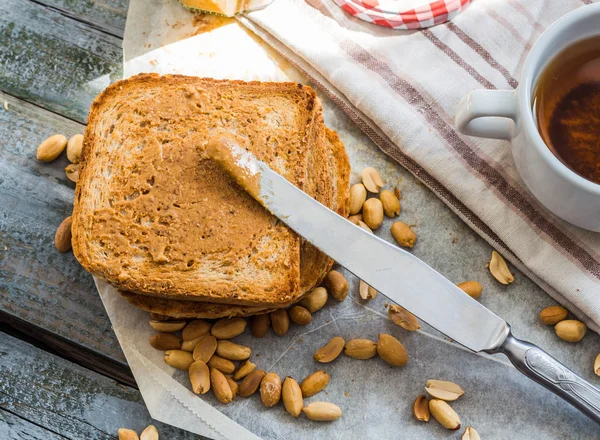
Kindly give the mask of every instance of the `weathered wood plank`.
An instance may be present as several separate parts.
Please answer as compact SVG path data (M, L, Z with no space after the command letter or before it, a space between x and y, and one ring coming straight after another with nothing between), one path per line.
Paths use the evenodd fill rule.
M0 410L5 424L11 423L15 432L16 418L7 416L6 412L39 427L43 427L51 433L60 433L59 438L95 440L115 439L118 427L128 427L139 432L150 423L156 424L162 438L171 439L197 439L201 437L152 421L137 390L118 384L107 378L6 335L1 335L0 340ZM32 431L23 431L28 435L39 431L32 428ZM54 438L50 435L40 438ZM24 436L19 438L37 438ZM21 423L21 430L25 425Z
M7 411L0 409L0 430L5 440L21 440L25 439L34 440L63 440L66 438L42 427L38 426Z
M54 247L53 239L57 226L72 210L74 184L66 179L64 171L67 161L64 156L49 165L35 160L36 145L53 133L63 133L68 136L83 130L82 125L17 99L0 94L0 100L8 102L8 112L0 107L0 181L0 290L0 311L11 317L31 324L124 365L125 361L90 275L82 269L71 253L59 254Z
M0 4L0 64L2 68L0 75L0 90L66 116L80 122L85 122L92 99L108 85L121 77L122 67L121 39L107 34L66 16L43 5L26 0L2 0Z
M106 33L123 38L124 31L127 13L128 4L128 0L105 0L101 1L91 0L29 0L39 3L59 12L66 16L87 24Z

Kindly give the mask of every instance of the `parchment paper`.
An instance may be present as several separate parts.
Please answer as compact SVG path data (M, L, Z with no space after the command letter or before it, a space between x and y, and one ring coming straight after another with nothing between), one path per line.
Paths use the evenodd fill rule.
M152 417L163 422L212 438L241 439L261 437L267 439L296 439L317 438L342 439L387 438L424 439L459 438L465 426L474 425L484 439L528 438L543 439L566 438L594 438L596 426L562 401L518 373L504 358L473 354L454 344L426 325L418 332L407 332L396 326L387 317L386 298L381 295L367 303L358 298L358 280L341 268L351 285L347 299L342 304L330 298L325 308L313 315L313 322L304 328L292 324L288 335L277 337L271 331L265 339L256 339L247 333L234 340L253 349L252 360L262 369L276 372L282 379L289 375L300 381L315 370L323 369L332 376L326 390L304 401L329 401L338 404L344 413L341 419L332 423L311 422L303 416L296 419L287 414L281 404L273 408L265 408L258 397L238 398L228 405L220 404L211 393L199 397L191 393L187 374L165 365L162 353L151 348L148 341L153 332L148 323L148 314L131 306L103 281L97 281L97 286L114 328ZM231 19L196 16L183 8L174 0L131 0L124 42L125 78L140 72L178 73L219 78L306 82L296 70ZM392 368L378 358L362 361L342 356L330 364L318 364L311 356L332 337L377 339L378 333L389 333L402 340L411 358L403 368ZM353 180L358 181L357 171L366 166L376 166L391 187L404 185L396 165L381 155L332 103L322 97L327 125L338 131L347 148L353 167ZM466 390L466 394L451 404L461 417L463 427L459 433L447 431L433 420L426 424L412 419L412 403L417 396L424 393L425 381L432 378L455 381ZM460 262L449 259L447 275L462 276ZM483 259L479 272L486 290L493 290L493 282L484 277L485 272ZM446 218L444 212L437 212L425 220L433 225ZM390 220L386 220L378 235L391 242L389 231ZM408 212L418 212L408 193ZM430 255L425 251L420 258L434 260L440 255ZM418 240L427 241L425 231Z

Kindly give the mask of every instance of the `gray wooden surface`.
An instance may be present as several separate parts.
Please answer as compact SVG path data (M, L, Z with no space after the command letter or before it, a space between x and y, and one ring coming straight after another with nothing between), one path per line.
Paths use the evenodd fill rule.
M42 140L53 133L74 134L83 130L91 100L104 88L121 76L121 42L126 16L127 0L0 0L0 175L0 322L10 325L10 332L22 338L32 337L43 350L0 331L0 438L63 439L116 438L116 429L126 426L139 429L151 422L137 390L124 384L134 384L90 276L82 270L70 253L61 256L54 248L53 237L57 226L72 209L73 184L63 175L67 160L62 158L51 164L41 164L35 160L35 149ZM372 155L368 162L353 162L353 170L374 165L402 188L404 216L418 225L419 241L414 253L457 282L472 278L480 279L485 287L482 303L512 323L517 335L538 343L589 380L595 380L590 367L598 350L600 338L590 333L581 344L573 345L558 341L552 331L536 322L539 309L554 303L545 293L517 271L515 284L506 288L498 286L483 268L491 252L491 247L469 229L430 192L404 170L378 152L375 146L358 132L344 142L360 142ZM182 432L161 427L162 438L192 438ZM351 124L344 115L336 113L326 117ZM583 438L575 432L571 438Z
M122 61L121 41L127 10L127 0L85 1L65 0L2 0L0 4L0 172L0 318L3 328L24 338L32 338L50 354L0 331L0 439L115 439L118 427L130 427L139 431L152 422L137 389L123 384L135 385L90 276L79 266L71 253L61 255L54 250L53 237L58 224L71 213L74 184L67 180L63 171L68 161L63 157L50 164L42 164L35 159L36 146L51 134L62 133L68 136L83 132L90 103L101 90L121 77ZM156 424L164 438L182 439L199 437Z
M22 341L3 334L0 338L0 436L1 440L16 439L60 439L93 440L116 439L118 427L126 427L140 432L151 423L156 425L162 439L193 439L197 436L152 421L137 390L117 383L111 379L36 348Z

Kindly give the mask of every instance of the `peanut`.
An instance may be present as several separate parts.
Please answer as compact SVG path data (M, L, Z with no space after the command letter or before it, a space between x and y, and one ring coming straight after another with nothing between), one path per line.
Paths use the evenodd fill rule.
M55 236L55 246L57 250L61 253L66 253L71 249L72 245L71 243L72 239L72 218L73 217L69 216L62 221L57 230Z
M260 386L260 390L261 400L265 407L271 407L277 404L281 398L282 386L281 380L277 374L270 372L264 376L261 382Z
M301 306L295 305L290 308L288 312L291 320L298 325L304 326L310 324L312 320L312 315L308 310Z
M346 297L349 289L348 283L344 276L339 272L332 269L327 275L324 280L324 284L329 290L334 298L339 301L343 301Z
M391 233L393 237L397 242L401 246L411 248L414 246L417 238L413 230L407 225L403 222L398 221L393 224L391 228Z
M248 397L255 393L259 387L263 378L265 377L265 370L254 370L244 378L239 387L239 395L243 397Z
M250 327L252 335L257 338L263 338L271 325L270 314L262 314L260 315L256 315L251 318Z
M364 185L361 183L357 183L350 188L350 214L353 215L358 214L362 208L367 196L367 192Z
M383 221L384 214L383 205L379 199L375 198L370 198L364 203L362 212L363 216L363 220L366 225L371 229L376 229L380 227Z
M38 161L47 162L51 162L55 160L62 152L65 148L67 144L67 138L63 135L58 135L58 134L50 137L43 141L38 147L36 156Z
M279 309L271 313L271 324L274 332L279 336L284 336L288 332L289 328L289 316L287 310L283 309Z
M170 333L157 333L150 338L150 345L154 348L158 350L164 351L169 350L179 350L181 347L181 339L177 336Z
M400 202L393 192L389 190L384 190L379 193L379 198L382 203L384 212L387 217L393 218L398 215L400 215L401 207Z

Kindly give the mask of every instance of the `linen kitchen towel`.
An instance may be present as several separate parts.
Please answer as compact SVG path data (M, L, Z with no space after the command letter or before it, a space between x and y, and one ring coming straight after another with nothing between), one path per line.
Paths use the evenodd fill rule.
M256 33L301 70L354 120L384 152L403 165L439 196L446 204L508 259L595 331L600 330L600 234L579 229L555 217L536 201L524 186L514 165L508 142L469 137L458 133L454 125L455 112L461 98L474 89L511 89L518 85L520 72L528 51L542 32L558 18L589 1L565 0L561 1L475 0L466 10L449 22L423 30L399 31L367 23L346 13L332 0L277 0L266 9L239 16L240 22Z

